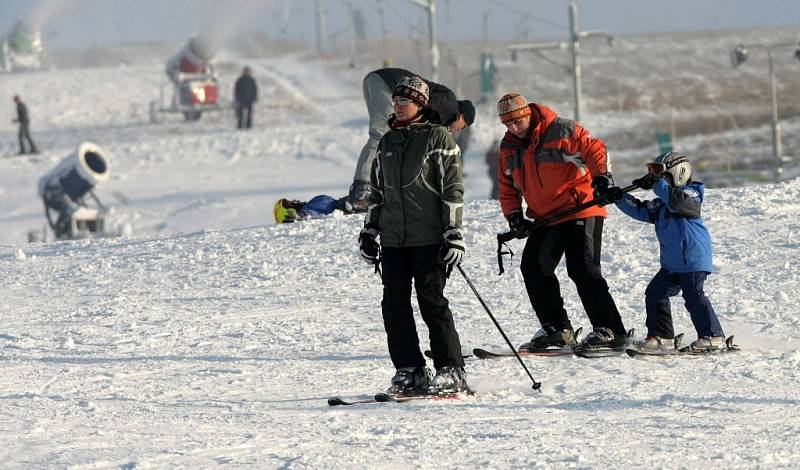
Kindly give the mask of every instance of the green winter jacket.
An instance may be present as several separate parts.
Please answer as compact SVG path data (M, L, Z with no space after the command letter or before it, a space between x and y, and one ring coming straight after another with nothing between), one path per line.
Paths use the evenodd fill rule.
M365 225L377 227L383 246L399 248L432 245L442 243L444 231L451 227L461 228L463 208L463 181L460 149L445 127L427 121L387 132L380 141L371 173L371 190Z

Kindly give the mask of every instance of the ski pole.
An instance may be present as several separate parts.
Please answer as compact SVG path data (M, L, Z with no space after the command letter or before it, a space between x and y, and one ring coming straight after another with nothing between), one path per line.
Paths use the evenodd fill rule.
M485 302L478 292L473 284L463 269L460 264L456 266L464 279L471 289L498 330L518 360L533 383L532 388L541 392L541 382L537 382L519 355L504 331L501 327Z
M514 239L520 239L528 237L532 231L541 227L547 225L591 207L598 205L604 205L605 199L601 198L599 199L593 199L571 208L534 221L526 230L517 232L513 231L497 234L498 247L497 251L498 255L499 274L503 274L504 270L502 256L507 253L513 255L512 251L502 252L502 246L506 243ZM637 185L632 184L621 189L622 194L638 189Z
M374 261L374 272L378 274L380 277L382 281L383 278L382 271L380 266L382 261L382 249L380 245L378 245L378 251L377 256Z

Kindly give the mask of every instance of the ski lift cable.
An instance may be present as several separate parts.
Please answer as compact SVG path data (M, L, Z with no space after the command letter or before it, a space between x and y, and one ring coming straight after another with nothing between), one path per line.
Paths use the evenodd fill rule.
M497 0L487 0L487 2L492 3L499 6L504 8L513 13L526 16L532 19L541 23L561 29L566 30L570 30L567 26L547 19L535 16L511 6L505 4Z
M415 28L417 24L417 23L410 20L396 9L394 5L390 2L386 2L386 6L392 11L392 13L396 15L401 19L410 27Z

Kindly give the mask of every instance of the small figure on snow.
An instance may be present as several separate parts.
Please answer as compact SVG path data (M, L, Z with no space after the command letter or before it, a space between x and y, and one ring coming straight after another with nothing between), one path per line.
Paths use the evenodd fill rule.
M258 91L258 87L249 67L244 67L241 76L236 80L234 90L237 120L237 129L249 129L252 127L253 113L253 104L257 101Z
M643 189L652 189L658 198L644 202L629 194L620 194L616 206L623 212L637 220L654 224L660 247L660 258L661 268L650 282L645 292L647 337L639 343L639 347L651 349L673 348L674 331L669 298L681 292L699 338L691 344L690 350L698 352L720 349L725 346L725 335L710 301L704 292L704 282L712 270L712 248L710 235L701 216L701 208L704 197L704 184L693 179L690 161L686 156L676 152L667 152L657 157L654 162L647 165L648 173L632 183Z
M531 303L542 326L530 341L520 346L520 350L536 351L555 347L576 346L573 327L564 306L559 283L555 273L562 257L566 256L567 273L574 283L594 330L581 343L580 348L618 348L624 346L627 336L619 313L602 273L600 266L603 223L607 213L602 205L593 206L531 231L532 219L541 219L603 196L607 187L614 185L607 166L606 146L603 141L593 137L578 123L560 117L547 106L529 102L517 92L503 95L498 104L499 118L508 129L501 142L498 180L501 207L510 227L521 238L528 236L520 266ZM527 212L523 214L522 199L527 203Z
M381 138L390 128L388 121L394 110L392 101L393 91L401 80L414 74L404 69L387 67L368 73L363 80L363 93L369 116L369 138L361 151L355 172L354 179L349 192L350 201L356 211L366 211L367 197L370 189L369 178L377 147ZM434 123L443 125L456 136L460 130L473 124L475 116L475 108L470 100L457 101L455 94L447 86L424 80L429 88L430 99L427 107L429 120Z
M485 158L485 162L488 168L488 174L492 184L492 186L490 190L489 199L496 200L499 198L498 170L500 155L499 141L495 140L486 151Z
M28 153L33 154L39 153L36 146L32 140L29 127L30 121L27 106L24 104L19 95L15 95L13 99L16 104L17 112L17 118L12 121L19 124L18 137L20 149L19 152L20 155ZM29 143L26 148L25 142Z
M444 292L448 270L460 264L465 251L464 239L461 231L464 191L460 150L449 130L431 120L428 83L416 75L401 79L392 94L394 114L389 121L391 128L380 140L370 176L369 208L359 238L361 256L371 265L383 264L383 292L382 311L389 351L396 372L389 393L448 393L468 390L460 341ZM412 280L416 291L420 313L429 330L430 343L436 374L432 379L419 345L411 301Z
M292 223L333 213L335 210L339 210L346 214L353 213L352 208L347 200L347 197L336 199L327 195L319 195L306 202L297 200L280 199L273 205L273 212L276 223Z

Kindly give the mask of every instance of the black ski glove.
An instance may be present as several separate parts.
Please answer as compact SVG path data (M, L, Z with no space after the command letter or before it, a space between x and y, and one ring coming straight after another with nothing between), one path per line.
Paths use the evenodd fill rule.
M529 234L534 222L524 217L521 210L517 210L510 213L507 217L510 229L516 234L516 238L526 238Z
M454 266L460 265L465 253L465 244L463 235L459 229L454 227L449 227L443 235L445 245L445 249L443 259L448 268L448 272L453 269Z
M377 228L371 225L366 225L361 231L358 239L359 243L360 255L368 264L373 265L378 264L379 249L379 245L376 239L378 232Z
M643 176L632 181L632 184L642 189L649 190L653 188L656 182L660 179L659 175L652 173L648 173Z
M614 185L613 176L609 173L595 175L592 182L592 186L594 189L594 199L600 199L608 188Z
M599 206L603 206L614 203L619 200L623 198L624 193L620 187L616 186L613 186L606 189L604 193L601 196L603 201Z

